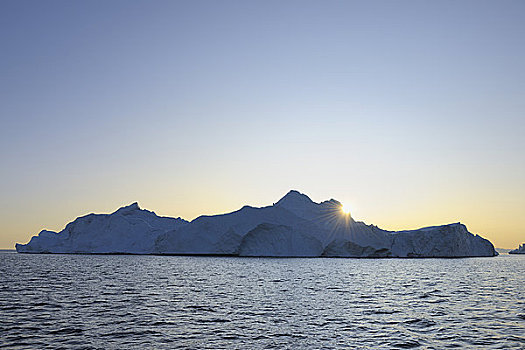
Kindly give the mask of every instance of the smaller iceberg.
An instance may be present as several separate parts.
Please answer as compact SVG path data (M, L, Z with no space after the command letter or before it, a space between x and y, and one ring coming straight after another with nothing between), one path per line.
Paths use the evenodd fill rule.
M516 249L509 251L508 254L525 254L525 243L522 244Z

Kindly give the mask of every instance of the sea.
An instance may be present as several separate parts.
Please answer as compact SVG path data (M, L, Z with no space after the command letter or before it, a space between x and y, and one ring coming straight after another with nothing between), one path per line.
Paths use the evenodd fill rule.
M503 254L491 258L418 259L288 258L255 258L180 256L20 254L13 252L0 252L0 348L19 349L444 349L525 349L525 256Z

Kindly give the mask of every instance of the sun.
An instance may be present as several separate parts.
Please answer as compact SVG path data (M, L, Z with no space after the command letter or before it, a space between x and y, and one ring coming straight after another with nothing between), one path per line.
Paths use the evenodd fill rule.
M350 208L347 208L349 207L344 205L344 203L341 207L341 210L344 215L349 215L350 213Z

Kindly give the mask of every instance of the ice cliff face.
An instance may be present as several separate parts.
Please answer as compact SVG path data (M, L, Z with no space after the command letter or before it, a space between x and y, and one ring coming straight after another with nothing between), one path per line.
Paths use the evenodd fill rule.
M393 232L393 238L392 251L395 256L418 257L462 257L474 255L481 256L492 256L497 255L493 246L488 240L484 239L478 235L474 235L467 230L466 226L460 223L455 223L447 225L423 228L418 230Z
M516 249L512 250L507 253L512 254L525 254L525 243L521 245Z
M27 244L16 244L16 251L26 253L124 253L147 254L204 254L246 256L357 257L446 257L491 256L497 255L493 246L489 241L467 231L466 227L460 223L408 231L391 232L356 221L341 212L341 204L334 199L317 204L305 195L295 191L291 191L272 206L257 208L246 206L232 213L212 216L202 216L190 222L180 219L161 217L152 212L140 209L136 203L122 208L111 214L92 214L76 219L60 232L42 231Z

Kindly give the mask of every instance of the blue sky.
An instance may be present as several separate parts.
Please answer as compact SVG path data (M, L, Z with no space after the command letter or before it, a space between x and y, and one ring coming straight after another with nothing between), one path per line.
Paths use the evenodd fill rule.
M59 230L69 221L88 212L108 212L133 201L159 213L191 219L199 215L226 212L246 204L267 206L294 187L318 201L333 197L349 204L355 218L393 230L460 221L498 246L513 247L525 239L520 221L525 207L525 20L525 3L518 1L37 1L1 1L0 6L0 112L1 210L0 247L11 247L16 242L25 242L42 228Z

